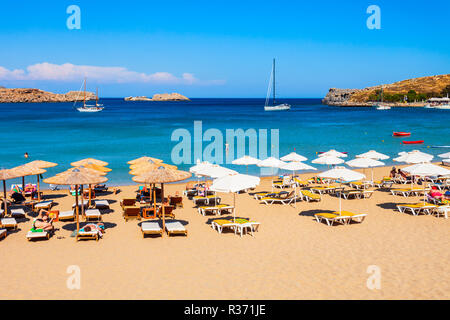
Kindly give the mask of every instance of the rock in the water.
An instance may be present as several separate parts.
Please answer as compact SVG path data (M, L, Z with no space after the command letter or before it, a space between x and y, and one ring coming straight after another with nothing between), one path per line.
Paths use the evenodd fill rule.
M124 100L129 101L190 101L190 99L178 93L173 93L167 94L169 93L165 93L163 94L156 94L151 98L145 97L147 96L128 97L124 98Z

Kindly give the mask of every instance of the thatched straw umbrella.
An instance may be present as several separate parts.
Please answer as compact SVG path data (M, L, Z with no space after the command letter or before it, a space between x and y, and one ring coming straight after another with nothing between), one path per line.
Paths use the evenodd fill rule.
M62 173L50 178L44 180L44 182L51 184L62 185L75 185L77 191L79 186L83 186L83 185L103 183L107 181L107 178L99 175L93 175L91 170L87 169L83 167L78 167ZM79 232L79 212L78 195L78 191L75 194L76 226L77 224L77 236ZM82 206L82 210L84 210L84 206Z
M163 160L146 156L144 156L130 161L128 161L128 164L132 165L135 164L142 162L152 162L156 164L157 163L162 163L163 161Z
M82 165L86 168L92 170L97 174L101 175L105 175L109 172L113 170L111 169L106 167L91 163L87 163L89 164ZM91 206L92 194L92 187L93 186L89 185L89 206Z
M45 170L37 167L33 165L29 166L27 165L24 165L16 167L9 169L18 177L22 177L22 180L24 184L24 178L25 176L29 176L36 175L37 177L37 185L38 201L41 201L40 190L39 176L47 171ZM25 185L23 184L23 190L25 190Z
M103 166L103 167L108 165L108 163L103 161L91 158L88 158L73 162L70 164L75 167L82 166L89 164L94 164L99 166Z
M161 184L162 194L161 192L162 206L162 217L163 225L162 227L165 231L165 222L164 199L164 189L163 187L164 183L168 183L173 182L184 180L191 177L191 173L183 171L175 170L168 169L162 166L161 166L156 169L149 172L143 175L133 177L132 180L138 183L154 184L159 183Z
M30 168L36 172L40 170L37 169L42 169L54 167L58 165L59 164L51 162L40 160L37 160L30 162L22 166L29 168ZM37 177L38 200L39 201L41 200L40 193L40 174L43 174L41 173L35 173L34 175L38 176ZM25 180L23 176L22 179L22 187L24 191L25 185Z
M6 184L6 180L14 179L20 177L20 175L18 176L10 169L2 169L4 170L0 170L0 180L4 181L3 182L4 196L4 211L6 215L7 213L7 197Z

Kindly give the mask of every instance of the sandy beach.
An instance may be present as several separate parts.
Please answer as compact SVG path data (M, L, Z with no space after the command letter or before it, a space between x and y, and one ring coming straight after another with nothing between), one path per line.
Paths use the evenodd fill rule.
M107 228L103 239L76 242L70 235L75 222L56 222L57 231L50 240L28 242L25 237L32 224L32 215L21 221L17 232L10 232L6 238L0 241L0 259L4 273L0 281L0 299L450 299L450 276L447 271L450 260L449 220L432 216L403 214L395 210L395 203L415 203L422 198L393 196L386 190L376 191L369 200L342 200L342 209L369 214L362 224L328 226L314 220L313 213L339 210L339 199L326 194L319 203L298 202L294 205L265 205L244 193L236 196L236 216L258 221L262 224L253 237L249 234L240 237L231 232L220 234L211 228L210 221L217 217L200 215L191 201L184 197L184 207L175 210L176 219L186 222L189 236L143 238L137 220L124 221L119 203L120 199L135 196L137 184L129 184L116 195L108 194L97 198L110 200L112 212L102 215ZM47 199L53 199L58 204L52 209L68 211L74 200L66 190L44 192ZM68 268L72 265L79 266L81 271L81 289L67 289ZM367 271L372 264L381 270L381 290L370 290L365 283L370 276ZM165 185L166 195L184 191L186 183ZM270 190L270 179L265 178L255 191ZM376 168L375 179L388 175L390 168ZM232 194L220 194L223 203L232 204Z

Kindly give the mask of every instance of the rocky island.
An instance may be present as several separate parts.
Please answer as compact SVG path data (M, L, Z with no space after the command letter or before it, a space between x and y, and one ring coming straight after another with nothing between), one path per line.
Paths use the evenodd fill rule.
M178 93L173 93L167 94L169 93L166 93L162 94L154 94L152 98L149 98L145 96L129 97L124 98L125 101L190 101L190 99Z
M83 92L75 91L71 91L65 94L57 94L37 89L23 89L15 88L17 89L0 88L0 103L33 103L56 102L66 102L83 101ZM95 94L90 92L86 92L86 100L92 100L96 98Z
M443 97L450 93L450 74L440 75L424 77L406 80L389 84L375 86L362 89L343 89L331 88L326 96L321 103L333 106L354 107L365 107L372 106L375 101L381 101L381 90L383 90L383 100L391 106L398 107L420 107L426 105L426 100L433 97Z

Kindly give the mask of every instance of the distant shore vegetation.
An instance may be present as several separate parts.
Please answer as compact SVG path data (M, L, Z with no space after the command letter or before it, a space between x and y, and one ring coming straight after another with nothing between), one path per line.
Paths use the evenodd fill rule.
M434 97L437 98L450 96L450 85L448 85L440 92L417 93L414 89L404 93L400 93L390 94L386 92L383 93L383 101L396 103L401 102L422 102ZM381 95L382 91L383 90L379 89L369 96L369 101L381 101Z

